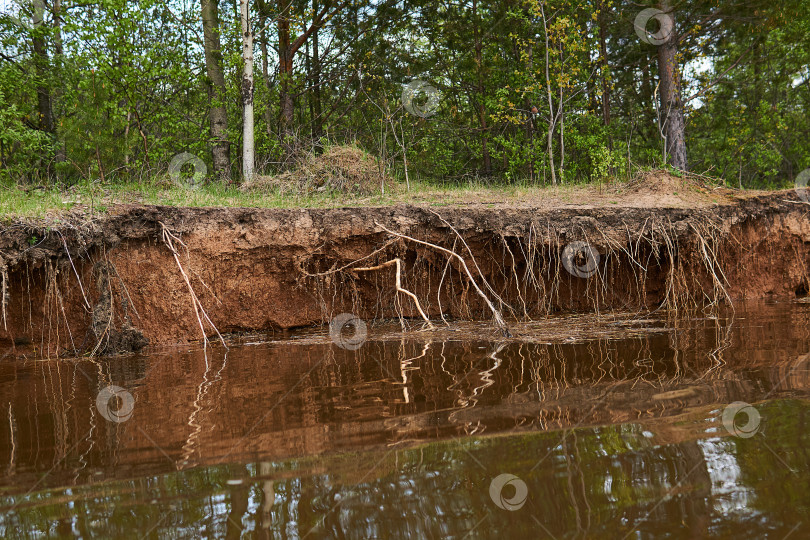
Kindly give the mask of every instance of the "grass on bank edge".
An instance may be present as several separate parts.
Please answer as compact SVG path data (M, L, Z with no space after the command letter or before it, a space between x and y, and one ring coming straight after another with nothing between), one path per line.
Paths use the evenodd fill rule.
M486 183L481 181L449 182L418 179L410 181L410 191L402 181L384 193L364 196L328 191L299 194L291 192L243 192L235 185L208 183L196 188L155 182L118 182L102 184L98 182L82 182L66 188L58 186L34 187L0 184L0 220L5 221L18 218L34 218L64 214L77 207L92 215L103 215L114 205L127 204L163 205L182 207L312 208L381 206L402 203L419 203L439 206L460 202L494 203L534 193L547 187L539 184L521 183ZM558 196L581 185L561 185L553 188Z

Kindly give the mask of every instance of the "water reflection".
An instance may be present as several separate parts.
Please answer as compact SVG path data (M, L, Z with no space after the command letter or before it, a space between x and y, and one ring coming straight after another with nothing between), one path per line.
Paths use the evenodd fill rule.
M251 536L280 538L459 537L635 537L782 536L810 531L806 419L810 392L810 306L803 304L739 307L732 325L730 319L653 320L646 323L654 332L635 332L631 337L548 344L515 340L497 342L436 339L428 333L405 340L369 341L357 351L283 341L233 348L229 354L190 351L98 361L70 360L0 363L0 532L6 538L38 531L54 537L148 537ZM759 432L752 438L732 437L721 421L723 406L734 401L756 403L762 419ZM131 418L118 424L103 419L95 404L97 393L111 384L126 388L136 400ZM501 473L516 474L529 490L525 505L514 513L497 507L490 497L490 481Z

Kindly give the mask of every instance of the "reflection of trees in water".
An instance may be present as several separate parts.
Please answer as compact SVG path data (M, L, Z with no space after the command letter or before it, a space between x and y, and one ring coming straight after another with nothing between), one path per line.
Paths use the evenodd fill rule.
M400 452L390 471L358 484L337 475L325 474L312 480L317 495L311 499L283 500L279 505L295 507L310 524L314 518L319 525L311 537L346 538L393 537L462 537L484 518L471 537L528 537L541 531L534 518L556 537L622 537L635 528L650 536L672 535L689 538L736 534L754 538L773 532L787 533L810 508L810 493L802 486L786 490L767 472L781 470L772 458L761 459L766 451L761 440L711 440L715 451L742 469L737 485L718 486L708 473L704 443L688 441L662 446L655 445L630 426L578 430L565 436L550 433L480 440L474 446L443 442ZM529 498L522 510L510 514L494 507L487 492L490 479L505 470L516 474L528 484ZM743 508L733 516L720 514L718 502L734 490L750 490L752 508ZM786 432L769 442L777 453L794 453L807 443L807 434ZM371 454L354 467L361 470L378 460L380 454ZM808 471L810 461L806 457L791 464L799 471ZM272 526L278 534L284 526L281 507ZM547 456L547 465L528 473L539 456ZM797 419L808 411L803 404L789 416ZM340 469L340 463L329 462L328 469ZM297 529L304 535L309 529Z
M797 517L810 511L808 439L804 424L809 408L804 402L777 402L763 407L773 454L764 448L764 439L712 439L715 460L720 453L739 466L738 485L716 490L705 464L706 451L693 440L660 446L645 437L637 424L582 429L576 431L478 439L474 443L447 441L404 450L307 458L290 462L206 467L103 485L85 485L62 497L35 496L39 504L27 506L1 522L21 530L47 530L62 517L75 516L74 527L88 536L110 536L157 525L164 534L172 530L177 537L221 536L236 537L239 532L265 530L259 537L274 538L300 537L315 528L311 537L345 538L461 536L478 524L471 537L519 537L538 532L537 520L555 536L622 536L635 527L647 534L676 533L691 537L734 533L734 523L752 535L792 528ZM509 514L494 507L488 493L489 480L504 470L517 474L528 485L529 499L522 510ZM730 517L717 513L715 504L735 488L752 492L751 511ZM795 475L778 463L787 460ZM244 479L242 483L228 484L234 478ZM540 467L533 467L545 455Z
M8 483L40 489L47 485L83 485L92 494L96 470L125 480L122 489L134 493L200 493L222 518L222 501L245 496L236 486L225 486L215 497L207 482L223 483L227 475L215 468L191 469L188 475L154 476L177 469L139 430L146 432L175 462L213 463L239 442L239 450L278 459L356 449L391 448L405 465L416 455L406 447L431 440L518 430L564 430L584 426L624 423L618 427L549 433L547 446L511 449L498 446L496 468L514 465L514 474L532 467L512 460L511 452L525 452L533 459L550 452L559 476L545 477L545 467L537 468L535 489L545 493L539 512L556 512L569 527L550 531L592 530L620 508L633 508L629 520L640 520L655 504L643 502L672 490L700 495L686 500L676 494L656 508L645 524L682 512L693 531L703 530L713 509L704 502L712 483L694 438L703 426L683 425L659 419L735 400L754 401L770 393L808 390L808 317L803 311L782 311L775 317L765 313L737 312L734 326L719 318L672 323L672 330L620 340L596 339L582 343L368 341L357 353L329 347L284 345L233 350L226 367L223 358L212 358L207 372L202 357L187 353L148 362L141 358L115 359L96 364L59 361L0 366L0 406L0 462ZM385 460L367 479L363 476L383 455L372 453L348 467L358 473L347 479L318 467L296 479L275 479L252 495L258 499L276 493L287 513L254 518L265 524L297 522L314 526L325 512L330 515L329 536L353 531L338 510L357 504L358 519L378 524L395 519L371 504L377 491L389 489L389 501L398 501L393 479L388 487L376 482L401 469ZM426 522L430 508L453 515L451 527L471 526L483 517L457 508L499 510L488 503L486 488L495 471L484 471L453 442L436 444L436 454L419 458L465 480L457 484L420 484L419 469L413 471L415 502L405 514L427 533L438 535L444 530ZM741 468L740 481L753 486L782 465L757 439L725 441L724 452L733 454ZM30 508L24 515L38 524L79 512L131 525L125 507L106 510L79 495L72 495L73 511L58 503ZM125 424L112 424L100 418L93 402L99 389L111 383L129 388L136 397L135 415ZM798 443L805 425L789 410L790 425L780 426L780 417L762 419L765 431L780 428ZM807 471L805 454L789 444L780 451L769 437L768 443L794 468ZM641 434L640 419L657 429L654 441L670 454L659 454ZM772 503L771 497L758 497L753 503L786 519L790 512ZM183 500L181 510L204 520L207 510L186 508ZM790 495L802 509L807 488ZM143 511L156 521L163 516L160 506ZM115 491L98 497L121 502L123 496ZM53 468L53 473L38 486L39 474ZM181 526L188 515L163 521ZM441 495L456 497L453 503L430 499ZM508 527L489 518L481 526ZM613 486L610 496L603 495L605 481ZM241 514L261 511L250 505Z

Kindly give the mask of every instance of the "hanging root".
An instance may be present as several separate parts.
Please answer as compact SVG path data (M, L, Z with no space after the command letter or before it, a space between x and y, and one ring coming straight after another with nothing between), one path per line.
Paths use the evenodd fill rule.
M412 298L421 316L430 329L435 329L435 327L428 318L422 308L416 295L401 286L401 270L402 262L400 258L397 258L373 267L363 267L351 269L354 272L363 272L374 271L389 267L393 265L396 267L395 284L396 291L403 293Z
M702 261L708 275L712 280L714 289L713 294L714 298L706 299L711 301L709 305L714 308L718 303L720 294L724 296L729 305L733 307L733 302L727 290L728 280L723 271L717 255L717 251L707 240L706 236L711 240L713 245L716 246L720 244L711 231L705 236L694 224L689 224L695 232L697 242L700 248L702 256Z
M188 288L192 301L192 305L203 336L204 351L207 347L208 339L204 328L203 317L216 333L224 347L228 349L224 339L205 311L192 286L188 277L181 264L178 252L173 243L178 242L185 250L188 259L188 248L180 239L171 233L164 223L159 222L162 228L162 238L164 243L171 251L182 276Z
M92 312L92 308L86 294L82 283L77 270L74 264L65 238L63 234L59 231L57 231L61 238L63 243L64 248L78 283L80 290L82 294L85 306L88 312Z
M495 322L501 329L505 336L510 337L511 335L501 313L494 305L478 285L472 275L464 259L455 252L434 244L405 235L391 230L376 221L376 225L386 232L394 236L435 249L457 259L467 275L468 279L475 289L478 294L485 302L492 312ZM482 273L481 275L482 280L486 283ZM486 286L491 289L488 284Z
M8 268L4 261L0 257L0 276L2 279L2 284L0 287L0 303L2 307L2 317L4 330L8 330L6 319L7 306L10 298L8 290Z
M490 285L484 276L471 249L463 237L454 226L446 220L439 214L431 209L427 209L436 216L447 226L451 229L466 249L470 256L472 263L480 276L485 287L495 298L499 302L502 307L506 306L510 311L514 313L514 311L510 305L504 301Z

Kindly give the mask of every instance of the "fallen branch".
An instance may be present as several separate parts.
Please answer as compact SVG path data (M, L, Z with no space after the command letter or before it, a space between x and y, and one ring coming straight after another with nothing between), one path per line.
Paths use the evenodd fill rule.
M496 323L499 326L506 337L511 337L511 335L501 313L492 303L475 281L466 263L462 257L453 251L447 249L432 243L417 239L407 235L390 230L381 224L375 221L375 224L387 233L412 242L430 247L457 259L460 263L476 291L485 302L492 312Z
M412 298L420 314L430 329L435 329L435 327L428 318L424 312L416 295L401 286L401 270L402 262L400 258L397 258L373 267L363 267L351 269L354 272L360 272L375 271L395 265L396 267L395 284L396 291L403 293Z

